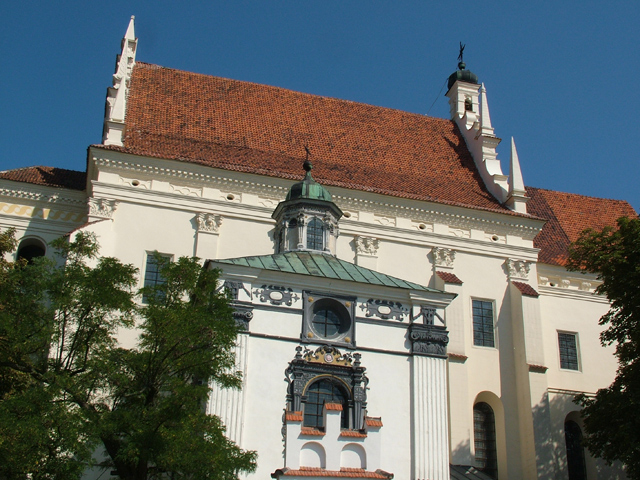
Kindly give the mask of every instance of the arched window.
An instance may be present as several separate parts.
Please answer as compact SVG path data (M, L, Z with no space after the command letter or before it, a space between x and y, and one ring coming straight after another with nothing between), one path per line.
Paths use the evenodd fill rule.
M492 409L487 403L481 402L475 405L473 410L474 416L474 430L475 462L477 467L490 477L496 479L497 477L497 457L495 427L495 417Z
M327 378L323 378L309 385L306 392L306 400L304 404L304 425L312 427L324 427L323 420L323 408L326 403L336 403L342 405L342 411L341 424L342 428L348 428L348 396L345 391L344 387L334 380Z
M313 218L307 225L307 248L314 250L323 250L324 247L323 242L323 226L321 221L317 218Z
M34 238L28 238L21 241L18 248L17 254L17 258L20 259L22 258L26 260L30 263L36 258L40 257L45 256L46 252L46 248L45 244L41 240Z
M567 457L569 480L584 480L587 478L586 473L586 468L584 450L582 443L582 433L580 428L576 422L570 420L565 422L564 426L565 430L565 438Z

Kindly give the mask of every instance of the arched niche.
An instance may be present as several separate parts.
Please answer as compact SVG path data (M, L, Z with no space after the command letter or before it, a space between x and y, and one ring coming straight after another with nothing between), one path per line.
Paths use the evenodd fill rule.
M488 391L483 391L477 395L470 410L471 420L471 430L473 433L474 427L474 408L483 404L489 407L493 416L495 436L495 440L497 467L497 475L505 475L507 471L507 462L506 429L504 413L504 408L501 399L495 393ZM475 432L471 439L472 459L476 457L475 440ZM482 409L486 411L486 406Z
M341 468L356 468L367 469L366 452L362 445L351 443L344 446L341 452L340 463Z
M39 238L35 237L24 237L20 242L17 250L16 259L24 259L31 263L35 258L42 257L46 255L46 243Z
M300 466L307 467L322 468L326 468L326 454L324 448L318 442L308 442L302 446L300 453Z

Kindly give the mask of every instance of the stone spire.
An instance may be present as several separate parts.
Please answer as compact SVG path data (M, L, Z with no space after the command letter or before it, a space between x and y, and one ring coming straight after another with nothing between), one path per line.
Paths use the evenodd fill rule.
M518 155L513 137L512 136L511 141L510 177L509 175L509 193L506 204L511 209L520 213L527 213L526 204L529 198L526 196L526 192L520 165Z
M134 19L136 17L132 16L121 44L122 49L121 54L117 56L116 70L113 76L113 86L109 87L107 93L104 128L103 129L103 144L108 145L123 145L124 130L126 110L126 106L132 71L135 64L135 58L137 46L137 39L135 38Z
M483 135L494 135L494 130L491 123L490 115L485 86L482 82L480 90L480 133Z

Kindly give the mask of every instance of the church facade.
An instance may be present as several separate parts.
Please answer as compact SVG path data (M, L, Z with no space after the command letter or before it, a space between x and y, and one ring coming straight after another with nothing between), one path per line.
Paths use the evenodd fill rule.
M511 141L510 175L503 174L496 152L499 141L490 118L486 89L462 62L449 79L450 120L436 118L250 83L184 72L137 61L133 18L125 35L107 102L102 143L89 146L85 173L39 166L0 172L0 228L16 227L20 241L16 256L46 255L49 240L80 230L96 233L103 256L113 256L140 269L140 286L159 281L152 254L200 257L206 268L219 268L244 328L235 350L245 386L239 392L214 388L206 409L223 420L229 437L245 449L258 451L258 470L247 478L303 479L314 478L444 479L625 478L622 471L593 458L580 446L581 418L573 397L611 384L617 367L613 351L600 345L598 319L609 309L607 299L594 294L597 278L565 270L568 244L584 229L613 225L618 217L638 215L627 202L594 198L525 186L515 143ZM120 342L133 346L135 333L124 333Z

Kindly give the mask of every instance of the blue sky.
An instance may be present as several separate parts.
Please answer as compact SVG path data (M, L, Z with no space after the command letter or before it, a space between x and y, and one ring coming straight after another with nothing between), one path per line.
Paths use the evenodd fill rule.
M1 3L0 10L0 45L3 68L0 83L0 170L30 165L47 165L80 170L85 168L87 145L100 142L106 90L110 83L121 39L131 15L136 15L137 60L174 68L277 86L440 117L449 117L443 84L456 67L459 41L466 43L466 64L486 85L493 126L503 140L498 153L507 174L510 136L515 137L526 185L600 197L626 199L640 212L640 128L635 117L640 110L640 36L640 4L636 1L526 1L452 2L410 1L193 1L189 2L83 1L26 1Z

